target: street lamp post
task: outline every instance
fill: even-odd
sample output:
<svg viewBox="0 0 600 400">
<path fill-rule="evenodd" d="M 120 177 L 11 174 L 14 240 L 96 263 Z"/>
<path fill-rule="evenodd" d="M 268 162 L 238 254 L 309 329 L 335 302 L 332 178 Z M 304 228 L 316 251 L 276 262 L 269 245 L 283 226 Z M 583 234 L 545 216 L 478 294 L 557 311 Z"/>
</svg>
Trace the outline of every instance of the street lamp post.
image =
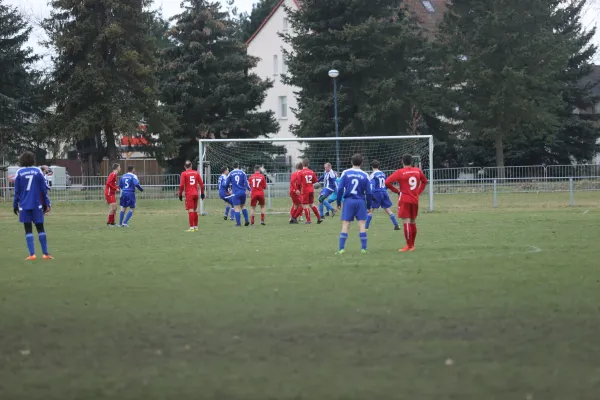
<svg viewBox="0 0 600 400">
<path fill-rule="evenodd" d="M 337 140 L 339 137 L 338 114 L 338 110 L 337 87 L 337 78 L 339 75 L 339 71 L 334 69 L 328 71 L 328 76 L 333 79 L 334 95 L 334 118 L 335 124 L 336 146 L 336 171 L 340 174 L 340 167 L 339 146 L 339 140 Z"/>
</svg>

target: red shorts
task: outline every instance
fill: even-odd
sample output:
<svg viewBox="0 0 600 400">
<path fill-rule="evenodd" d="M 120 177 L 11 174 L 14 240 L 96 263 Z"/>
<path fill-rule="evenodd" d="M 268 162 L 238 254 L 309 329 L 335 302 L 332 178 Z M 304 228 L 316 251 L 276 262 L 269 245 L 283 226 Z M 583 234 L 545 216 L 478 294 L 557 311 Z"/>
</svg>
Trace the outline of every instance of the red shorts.
<svg viewBox="0 0 600 400">
<path fill-rule="evenodd" d="M 296 192 L 292 191 L 290 191 L 290 198 L 291 198 L 294 205 L 300 205 L 302 201 L 301 200 L 301 196 L 296 194 Z"/>
<path fill-rule="evenodd" d="M 311 193 L 306 193 L 302 194 L 302 203 L 303 205 L 307 205 L 314 204 L 314 192 L 309 192 Z"/>
<path fill-rule="evenodd" d="M 199 196 L 197 195 L 191 195 L 185 197 L 185 209 L 188 210 L 196 210 L 198 207 Z"/>
<path fill-rule="evenodd" d="M 260 194 L 261 193 L 255 193 L 257 194 L 252 194 L 250 203 L 251 207 L 255 207 L 257 204 L 261 206 L 264 206 L 265 204 L 265 200 L 264 193 Z"/>
<path fill-rule="evenodd" d="M 412 203 L 408 203 L 400 202 L 400 203 L 398 207 L 398 217 L 404 219 L 416 219 L 418 215 L 418 204 Z"/>
<path fill-rule="evenodd" d="M 105 197 L 107 204 L 111 204 L 116 203 L 116 195 L 114 194 L 106 194 L 105 192 Z"/>
</svg>

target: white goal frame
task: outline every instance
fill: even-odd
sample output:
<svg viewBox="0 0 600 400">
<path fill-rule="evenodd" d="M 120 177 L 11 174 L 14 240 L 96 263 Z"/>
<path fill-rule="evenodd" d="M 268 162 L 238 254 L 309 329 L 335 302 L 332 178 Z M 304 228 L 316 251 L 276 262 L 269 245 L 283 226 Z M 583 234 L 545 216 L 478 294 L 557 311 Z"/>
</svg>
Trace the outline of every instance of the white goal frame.
<svg viewBox="0 0 600 400">
<path fill-rule="evenodd" d="M 204 170 L 205 144 L 213 143 L 248 142 L 270 142 L 274 143 L 301 142 L 344 141 L 342 142 L 357 140 L 364 141 L 369 140 L 391 140 L 414 139 L 427 139 L 429 148 L 429 180 L 428 184 L 429 204 L 429 211 L 434 211 L 433 180 L 433 154 L 434 144 L 432 135 L 408 135 L 404 136 L 377 136 L 355 137 L 328 137 L 320 138 L 316 137 L 310 138 L 263 138 L 241 139 L 199 139 L 199 153 L 198 172 L 204 180 Z M 204 205 L 201 201 L 200 208 L 201 214 L 204 214 Z M 336 171 L 340 173 L 343 171 Z"/>
</svg>

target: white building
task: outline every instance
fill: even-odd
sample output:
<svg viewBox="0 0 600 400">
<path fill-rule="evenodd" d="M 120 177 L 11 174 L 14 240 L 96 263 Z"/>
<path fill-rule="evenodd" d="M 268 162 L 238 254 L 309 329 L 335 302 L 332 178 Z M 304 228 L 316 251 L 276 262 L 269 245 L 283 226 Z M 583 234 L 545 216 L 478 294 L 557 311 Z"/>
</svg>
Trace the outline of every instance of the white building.
<svg viewBox="0 0 600 400">
<path fill-rule="evenodd" d="M 273 87 L 268 90 L 266 98 L 261 108 L 262 111 L 272 110 L 281 128 L 274 138 L 291 138 L 295 137 L 290 130 L 291 125 L 297 124 L 297 118 L 291 109 L 298 105 L 294 94 L 295 88 L 282 83 L 281 76 L 287 72 L 286 64 L 283 55 L 282 49 L 290 50 L 290 46 L 285 43 L 278 33 L 289 33 L 291 28 L 283 5 L 295 10 L 299 8 L 299 0 L 280 0 L 247 43 L 247 53 L 260 59 L 254 71 L 260 78 L 273 80 Z M 292 157 L 292 162 L 297 161 L 301 154 L 299 144 L 291 142 L 288 146 L 288 155 Z"/>
</svg>

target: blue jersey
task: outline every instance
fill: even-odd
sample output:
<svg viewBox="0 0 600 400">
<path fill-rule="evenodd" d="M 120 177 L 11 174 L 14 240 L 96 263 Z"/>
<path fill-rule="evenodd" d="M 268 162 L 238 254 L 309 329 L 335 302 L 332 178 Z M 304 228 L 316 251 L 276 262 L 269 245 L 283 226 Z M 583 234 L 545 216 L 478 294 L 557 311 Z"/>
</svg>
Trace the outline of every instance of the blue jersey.
<svg viewBox="0 0 600 400">
<path fill-rule="evenodd" d="M 323 189 L 325 190 L 329 190 L 333 191 L 337 190 L 337 178 L 336 173 L 332 170 L 328 171 L 330 172 L 324 172 L 322 176 L 321 176 L 318 181 L 323 183 Z"/>
<path fill-rule="evenodd" d="M 42 209 L 44 205 L 50 206 L 50 200 L 48 196 L 48 190 L 45 178 L 41 170 L 36 167 L 25 167 L 20 169 L 15 173 L 14 188 L 14 193 L 13 208 L 18 208 L 21 210 L 31 210 Z"/>
<path fill-rule="evenodd" d="M 222 174 L 219 178 L 218 180 L 219 194 L 220 197 L 225 197 L 227 194 L 228 189 L 227 182 L 227 175 Z"/>
<path fill-rule="evenodd" d="M 381 171 L 377 171 L 372 173 L 371 178 L 370 176 L 371 189 L 373 193 L 382 192 L 387 192 L 387 189 L 385 185 L 386 175 Z"/>
<path fill-rule="evenodd" d="M 119 183 L 120 188 L 122 193 L 135 193 L 136 188 L 143 192 L 143 188 L 140 185 L 139 181 L 136 175 L 130 172 L 128 172 L 121 177 Z"/>
<path fill-rule="evenodd" d="M 237 169 L 233 169 L 228 176 L 226 182 L 226 187 L 231 186 L 232 190 L 232 194 L 236 196 L 241 196 L 246 194 L 246 191 L 249 191 L 250 189 L 246 174 L 241 170 Z"/>
<path fill-rule="evenodd" d="M 339 207 L 341 204 L 342 198 L 346 200 L 359 200 L 366 201 L 368 210 L 371 208 L 371 189 L 369 177 L 367 173 L 358 168 L 353 168 L 344 171 L 341 176 L 337 194 L 337 203 Z"/>
</svg>

